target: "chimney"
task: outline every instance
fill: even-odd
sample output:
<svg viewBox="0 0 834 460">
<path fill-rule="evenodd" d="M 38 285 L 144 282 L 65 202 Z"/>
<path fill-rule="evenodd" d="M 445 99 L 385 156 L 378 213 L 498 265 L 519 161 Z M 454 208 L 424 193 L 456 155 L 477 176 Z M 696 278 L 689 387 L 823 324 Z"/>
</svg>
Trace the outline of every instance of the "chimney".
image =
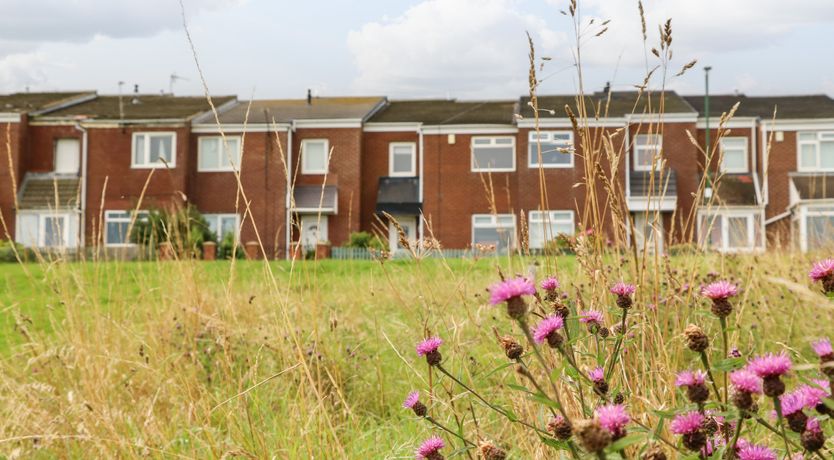
<svg viewBox="0 0 834 460">
<path fill-rule="evenodd" d="M 140 85 L 136 84 L 134 86 L 134 94 L 138 94 L 139 92 L 139 86 Z"/>
<path fill-rule="evenodd" d="M 607 96 L 610 92 L 611 88 L 611 86 L 610 82 L 606 82 L 605 86 L 603 90 L 603 95 Z"/>
<path fill-rule="evenodd" d="M 312 104 L 312 94 L 311 89 L 308 89 L 307 92 L 307 104 L 310 105 Z"/>
</svg>

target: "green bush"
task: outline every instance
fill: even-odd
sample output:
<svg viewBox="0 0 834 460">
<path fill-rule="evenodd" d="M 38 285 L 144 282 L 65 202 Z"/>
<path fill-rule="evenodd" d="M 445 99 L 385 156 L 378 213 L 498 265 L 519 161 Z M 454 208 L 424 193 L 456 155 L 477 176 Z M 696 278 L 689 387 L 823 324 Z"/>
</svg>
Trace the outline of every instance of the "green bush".
<svg viewBox="0 0 834 460">
<path fill-rule="evenodd" d="M 29 250 L 22 245 L 18 243 L 6 240 L 2 240 L 0 243 L 0 263 L 6 262 L 7 263 L 13 263 L 18 261 L 15 252 L 15 249 L 23 261 L 29 260 L 31 250 Z"/>
<path fill-rule="evenodd" d="M 352 232 L 349 237 L 349 241 L 346 246 L 353 248 L 368 248 L 380 250 L 385 249 L 385 244 L 379 237 L 367 232 L 362 231 L 358 232 Z"/>
<path fill-rule="evenodd" d="M 233 251 L 234 253 L 234 258 L 239 259 L 245 259 L 245 252 L 243 248 L 239 243 L 235 249 L 235 235 L 232 233 L 227 233 L 219 243 L 217 257 L 220 260 L 227 260 L 233 258 Z"/>
<path fill-rule="evenodd" d="M 171 210 L 159 209 L 149 211 L 147 218 L 137 219 L 130 237 L 132 242 L 146 247 L 155 249 L 163 242 L 171 242 L 176 250 L 182 254 L 201 254 L 203 241 L 217 241 L 217 235 L 211 231 L 206 220 L 198 210 L 193 205 L 189 205 L 184 208 L 180 207 Z"/>
</svg>

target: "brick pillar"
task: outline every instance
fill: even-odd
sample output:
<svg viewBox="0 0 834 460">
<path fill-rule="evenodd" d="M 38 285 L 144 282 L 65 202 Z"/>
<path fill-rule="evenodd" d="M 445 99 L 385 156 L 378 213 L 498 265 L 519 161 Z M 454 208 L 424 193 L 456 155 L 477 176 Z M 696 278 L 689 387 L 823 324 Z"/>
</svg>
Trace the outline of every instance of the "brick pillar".
<svg viewBox="0 0 834 460">
<path fill-rule="evenodd" d="M 212 261 L 216 260 L 217 252 L 217 243 L 213 241 L 207 241 L 203 243 L 203 259 L 207 261 Z"/>
<path fill-rule="evenodd" d="M 245 247 L 246 258 L 249 260 L 255 260 L 259 258 L 260 254 L 260 249 L 259 244 L 255 241 L 250 241 L 245 243 L 244 247 Z"/>
</svg>

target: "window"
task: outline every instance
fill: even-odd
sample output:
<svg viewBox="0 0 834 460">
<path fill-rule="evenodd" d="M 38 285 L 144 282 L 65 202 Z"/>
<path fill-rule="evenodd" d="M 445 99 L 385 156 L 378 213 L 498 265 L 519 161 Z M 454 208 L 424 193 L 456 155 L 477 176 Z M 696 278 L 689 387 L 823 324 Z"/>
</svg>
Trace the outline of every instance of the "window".
<svg viewBox="0 0 834 460">
<path fill-rule="evenodd" d="M 73 138 L 57 139 L 54 148 L 54 172 L 60 174 L 76 174 L 79 172 L 80 160 L 80 140 Z"/>
<path fill-rule="evenodd" d="M 146 133 L 133 133 L 133 141 L 132 168 L 158 168 L 168 166 L 175 167 L 175 162 L 176 134 L 169 132 L 150 132 Z"/>
<path fill-rule="evenodd" d="M 633 214 L 634 237 L 636 246 L 641 251 L 645 249 L 649 252 L 662 253 L 664 249 L 664 226 L 662 214 L 650 211 L 638 212 Z"/>
<path fill-rule="evenodd" d="M 204 217 L 208 223 L 209 228 L 216 236 L 218 242 L 222 241 L 228 234 L 233 234 L 236 240 L 239 236 L 239 216 L 236 214 L 204 214 Z"/>
<path fill-rule="evenodd" d="M 308 139 L 302 141 L 301 145 L 302 165 L 302 174 L 326 174 L 328 170 L 329 142 L 325 139 Z"/>
<path fill-rule="evenodd" d="M 540 132 L 531 131 L 529 134 L 528 151 L 528 164 L 530 168 L 560 168 L 573 167 L 574 159 L 573 153 L 569 151 L 573 146 L 573 133 L 569 131 L 564 131 L 550 132 L 546 131 Z M 539 162 L 539 144 L 541 147 L 541 165 Z"/>
<path fill-rule="evenodd" d="M 391 143 L 389 146 L 389 176 L 407 177 L 416 176 L 416 143 Z"/>
<path fill-rule="evenodd" d="M 751 251 L 763 247 L 762 229 L 761 225 L 762 219 L 761 211 L 755 210 L 736 210 L 734 211 L 718 211 L 701 213 L 698 220 L 699 238 L 699 244 L 704 247 L 724 252 Z"/>
<path fill-rule="evenodd" d="M 515 215 L 511 214 L 500 214 L 496 215 L 486 214 L 476 214 L 472 216 L 473 229 L 472 234 L 472 244 L 494 245 L 497 251 L 501 252 L 505 252 L 514 246 L 515 238 Z"/>
<path fill-rule="evenodd" d="M 561 234 L 570 235 L 574 235 L 574 216 L 573 211 L 530 211 L 528 216 L 529 248 L 540 249 L 545 248 L 545 243 L 554 239 Z"/>
<path fill-rule="evenodd" d="M 27 247 L 60 248 L 76 247 L 77 243 L 79 218 L 77 213 L 71 212 L 39 212 L 23 211 L 18 214 L 15 241 Z"/>
<path fill-rule="evenodd" d="M 473 137 L 471 143 L 472 156 L 471 169 L 474 172 L 490 172 L 515 171 L 515 137 Z"/>
<path fill-rule="evenodd" d="M 135 219 L 133 223 L 135 227 L 135 221 L 147 219 L 148 211 L 105 211 L 105 246 L 127 246 L 132 244 L 128 236 L 128 232 L 131 226 L 131 221 L 135 214 Z"/>
<path fill-rule="evenodd" d="M 208 137 L 200 137 L 198 147 L 198 171 L 208 172 L 209 171 L 234 171 L 240 169 L 241 155 L 241 138 L 237 136 L 227 137 L 224 143 L 222 136 L 212 136 Z"/>
<path fill-rule="evenodd" d="M 659 157 L 662 147 L 662 136 L 657 134 L 649 135 L 636 135 L 634 146 L 634 171 L 650 171 L 652 167 L 653 158 Z"/>
<path fill-rule="evenodd" d="M 806 250 L 830 249 L 834 243 L 834 207 L 811 207 L 806 209 L 805 214 L 805 232 Z"/>
<path fill-rule="evenodd" d="M 722 156 L 721 170 L 726 173 L 744 173 L 748 172 L 748 157 L 747 153 L 748 141 L 746 137 L 723 137 L 720 141 Z"/>
<path fill-rule="evenodd" d="M 834 171 L 834 132 L 799 132 L 797 136 L 798 138 L 798 171 Z"/>
</svg>

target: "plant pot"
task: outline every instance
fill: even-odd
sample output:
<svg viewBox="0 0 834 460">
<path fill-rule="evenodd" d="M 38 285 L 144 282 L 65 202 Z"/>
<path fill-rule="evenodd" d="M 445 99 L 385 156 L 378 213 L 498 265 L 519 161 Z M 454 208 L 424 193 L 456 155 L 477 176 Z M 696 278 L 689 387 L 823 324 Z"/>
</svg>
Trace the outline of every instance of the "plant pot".
<svg viewBox="0 0 834 460">
<path fill-rule="evenodd" d="M 255 260 L 259 258 L 260 253 L 259 249 L 260 249 L 259 245 L 257 241 L 250 241 L 246 242 L 244 246 L 246 257 L 249 260 Z"/>
<path fill-rule="evenodd" d="M 332 248 L 330 243 L 317 243 L 315 251 L 315 257 L 318 261 L 318 259 L 326 259 L 331 257 Z"/>
<path fill-rule="evenodd" d="M 217 252 L 217 243 L 213 241 L 207 241 L 203 243 L 202 252 L 203 260 L 212 261 L 216 260 Z"/>
<path fill-rule="evenodd" d="M 298 242 L 292 242 L 290 246 L 289 255 L 291 260 L 304 260 L 304 250 L 302 245 Z"/>
<path fill-rule="evenodd" d="M 173 244 L 170 242 L 161 242 L 158 247 L 158 259 L 162 261 L 167 261 L 175 259 L 175 252 Z"/>
</svg>

